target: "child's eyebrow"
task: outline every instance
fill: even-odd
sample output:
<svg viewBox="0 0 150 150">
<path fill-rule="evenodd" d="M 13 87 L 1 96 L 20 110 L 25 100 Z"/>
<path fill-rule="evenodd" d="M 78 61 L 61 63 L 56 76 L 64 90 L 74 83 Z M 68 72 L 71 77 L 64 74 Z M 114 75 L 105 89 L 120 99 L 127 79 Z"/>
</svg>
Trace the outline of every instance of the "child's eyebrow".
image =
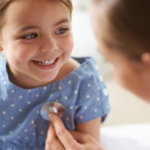
<svg viewBox="0 0 150 150">
<path fill-rule="evenodd" d="M 31 29 L 39 29 L 39 27 L 33 26 L 26 26 L 24 27 L 19 29 L 18 31 L 23 31 Z"/>
<path fill-rule="evenodd" d="M 35 26 L 26 26 L 17 30 L 19 31 L 23 31 L 31 29 L 39 29 L 39 27 Z M 70 22 L 72 21 L 66 18 L 62 20 L 55 24 L 54 26 L 58 26 L 58 25 L 66 22 Z"/>
<path fill-rule="evenodd" d="M 62 23 L 69 22 L 70 22 L 72 21 L 66 18 L 62 20 L 55 24 L 54 26 L 56 26 Z"/>
</svg>

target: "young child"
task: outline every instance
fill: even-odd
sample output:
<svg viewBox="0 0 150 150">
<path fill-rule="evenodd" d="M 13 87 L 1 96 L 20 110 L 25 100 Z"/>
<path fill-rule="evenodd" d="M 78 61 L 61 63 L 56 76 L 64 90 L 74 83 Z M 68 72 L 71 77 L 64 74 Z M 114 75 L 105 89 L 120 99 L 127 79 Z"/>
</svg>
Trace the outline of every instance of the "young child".
<svg viewBox="0 0 150 150">
<path fill-rule="evenodd" d="M 72 5 L 71 0 L 23 0 L 19 1 L 15 0 L 3 0 L 0 4 L 0 50 L 2 54 L 0 57 L 0 150 L 22 150 L 26 149 L 31 150 L 45 150 L 45 140 L 47 135 L 47 131 L 49 126 L 49 122 L 43 119 L 40 115 L 40 109 L 46 103 L 55 101 L 61 103 L 65 109 L 65 113 L 62 120 L 68 130 L 74 130 L 89 134 L 99 141 L 99 134 L 100 120 L 103 121 L 110 110 L 108 99 L 108 93 L 102 78 L 97 69 L 97 68 L 94 58 L 70 58 L 70 55 L 73 48 L 73 40 L 71 28 L 71 19 Z"/>
<path fill-rule="evenodd" d="M 150 61 L 150 18 L 148 14 L 150 14 L 150 1 L 148 0 L 104 0 L 106 1 L 100 0 L 92 0 L 91 15 L 91 19 L 93 28 L 98 41 L 99 49 L 100 52 L 106 59 L 110 64 L 115 78 L 121 85 L 134 93 L 146 101 L 150 102 L 149 94 L 150 80 L 150 67 L 149 69 Z"/>
</svg>

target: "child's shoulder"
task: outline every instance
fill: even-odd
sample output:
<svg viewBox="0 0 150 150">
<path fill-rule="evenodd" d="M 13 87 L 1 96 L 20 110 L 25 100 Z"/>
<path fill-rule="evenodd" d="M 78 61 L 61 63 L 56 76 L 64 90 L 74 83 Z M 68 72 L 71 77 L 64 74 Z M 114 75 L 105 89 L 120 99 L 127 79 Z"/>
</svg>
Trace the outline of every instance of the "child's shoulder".
<svg viewBox="0 0 150 150">
<path fill-rule="evenodd" d="M 69 75 L 69 74 L 75 70 L 79 67 L 80 67 L 81 64 L 79 62 L 72 58 L 69 58 L 69 59 L 62 67 L 59 72 L 58 77 L 57 75 L 57 80 L 60 80 L 64 78 Z"/>
<path fill-rule="evenodd" d="M 92 57 L 73 57 L 69 59 L 67 63 L 63 66 L 59 72 L 59 80 L 68 78 L 69 76 L 69 78 L 73 76 L 82 76 L 82 80 L 84 76 L 86 79 L 87 77 L 85 77 L 91 75 L 98 76 L 99 76 L 99 72 L 98 65 L 96 63 L 95 59 Z"/>
<path fill-rule="evenodd" d="M 75 59 L 74 58 L 70 58 L 66 64 L 65 64 L 63 69 L 69 74 L 75 70 L 82 65 Z M 66 69 L 65 70 L 65 68 L 66 68 Z"/>
<path fill-rule="evenodd" d="M 92 57 L 71 57 L 64 65 L 60 70 L 59 73 L 59 79 L 63 79 L 64 78 L 73 72 L 77 72 L 76 73 L 81 71 L 82 73 L 85 72 L 83 73 L 93 72 L 93 71 L 95 72 L 98 67 L 96 64 L 95 59 Z"/>
<path fill-rule="evenodd" d="M 2 53 L 0 53 L 0 71 L 1 73 L 6 70 L 6 59 L 4 58 Z"/>
</svg>

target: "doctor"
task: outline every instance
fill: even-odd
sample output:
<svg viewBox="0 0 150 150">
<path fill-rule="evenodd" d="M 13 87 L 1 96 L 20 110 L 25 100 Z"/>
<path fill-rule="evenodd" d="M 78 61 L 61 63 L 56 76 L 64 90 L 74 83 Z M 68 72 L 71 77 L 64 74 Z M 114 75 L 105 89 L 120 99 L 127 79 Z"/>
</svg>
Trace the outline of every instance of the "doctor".
<svg viewBox="0 0 150 150">
<path fill-rule="evenodd" d="M 149 18 L 150 11 L 149 7 L 150 5 L 150 1 L 148 0 L 92 0 L 91 13 L 91 18 L 92 24 L 99 46 L 99 51 L 106 59 L 111 65 L 113 74 L 118 83 L 119 83 L 124 87 L 143 99 L 148 102 L 150 102 L 149 92 L 150 86 L 150 16 Z M 49 129 L 46 142 L 46 150 L 104 150 L 101 144 L 88 135 L 80 133 L 67 131 L 59 118 L 54 114 L 52 113 L 48 115 L 49 119 L 52 123 Z"/>
</svg>

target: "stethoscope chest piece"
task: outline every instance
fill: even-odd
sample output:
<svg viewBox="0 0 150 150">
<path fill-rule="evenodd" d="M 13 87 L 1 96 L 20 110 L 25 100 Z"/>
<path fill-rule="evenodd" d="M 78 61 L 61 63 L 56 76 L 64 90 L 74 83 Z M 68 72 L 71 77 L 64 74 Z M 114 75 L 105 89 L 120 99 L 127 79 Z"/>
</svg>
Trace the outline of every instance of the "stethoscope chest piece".
<svg viewBox="0 0 150 150">
<path fill-rule="evenodd" d="M 51 102 L 44 104 L 41 108 L 40 113 L 43 119 L 47 120 L 48 121 L 49 121 L 48 117 L 48 113 L 51 112 L 55 112 L 61 119 L 63 117 L 65 110 L 63 106 L 59 103 L 55 102 Z"/>
</svg>

